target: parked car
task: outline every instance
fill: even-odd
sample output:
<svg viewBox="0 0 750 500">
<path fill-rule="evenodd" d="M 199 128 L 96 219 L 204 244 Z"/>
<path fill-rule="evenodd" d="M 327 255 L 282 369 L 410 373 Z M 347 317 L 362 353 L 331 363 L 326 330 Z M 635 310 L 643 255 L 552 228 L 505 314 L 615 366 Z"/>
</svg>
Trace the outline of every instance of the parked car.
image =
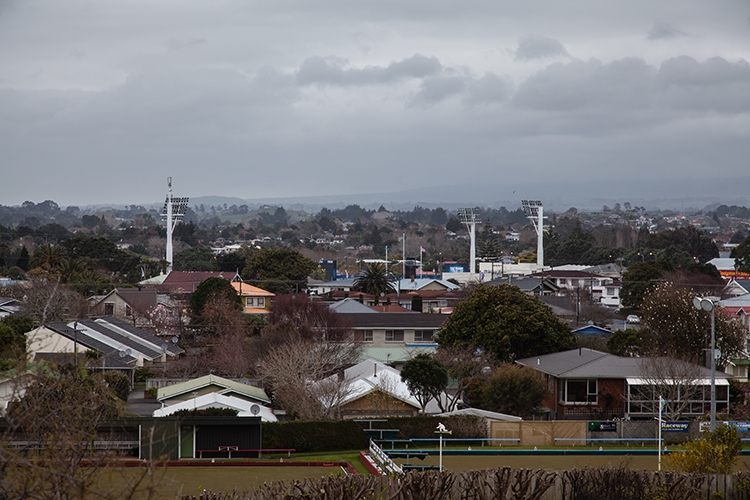
<svg viewBox="0 0 750 500">
<path fill-rule="evenodd" d="M 626 322 L 629 323 L 638 324 L 640 323 L 640 319 L 639 316 L 635 315 L 628 315 L 626 318 Z"/>
</svg>

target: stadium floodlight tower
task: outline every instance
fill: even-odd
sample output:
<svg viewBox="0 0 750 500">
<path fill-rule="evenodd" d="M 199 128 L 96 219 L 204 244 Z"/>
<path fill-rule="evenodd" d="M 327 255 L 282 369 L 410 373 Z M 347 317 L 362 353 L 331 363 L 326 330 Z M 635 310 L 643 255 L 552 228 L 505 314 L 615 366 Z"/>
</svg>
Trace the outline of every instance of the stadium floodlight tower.
<svg viewBox="0 0 750 500">
<path fill-rule="evenodd" d="M 458 217 L 460 222 L 466 224 L 470 238 L 470 260 L 469 264 L 470 268 L 470 273 L 476 273 L 476 223 L 479 222 L 479 217 L 478 208 L 458 208 Z"/>
<path fill-rule="evenodd" d="M 172 192 L 172 177 L 168 177 L 168 193 L 165 202 L 161 218 L 166 221 L 167 238 L 166 249 L 167 275 L 171 272 L 173 264 L 173 231 L 177 224 L 182 221 L 187 209 L 189 197 L 173 197 Z"/>
<path fill-rule="evenodd" d="M 543 234 L 544 228 L 544 219 L 542 202 L 538 200 L 522 200 L 522 207 L 526 216 L 530 219 L 537 233 L 537 264 L 540 268 L 544 266 Z"/>
</svg>

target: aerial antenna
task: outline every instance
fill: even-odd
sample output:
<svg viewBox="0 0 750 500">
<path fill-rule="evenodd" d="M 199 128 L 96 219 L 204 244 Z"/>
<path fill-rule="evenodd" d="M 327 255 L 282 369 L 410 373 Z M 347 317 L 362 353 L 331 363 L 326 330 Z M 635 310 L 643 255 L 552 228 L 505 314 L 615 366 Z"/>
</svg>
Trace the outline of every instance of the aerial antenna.
<svg viewBox="0 0 750 500">
<path fill-rule="evenodd" d="M 466 224 L 470 238 L 470 257 L 469 259 L 470 273 L 476 273 L 476 223 L 479 222 L 479 208 L 458 208 L 458 217 L 460 222 Z"/>
<path fill-rule="evenodd" d="M 187 209 L 189 197 L 173 197 L 172 192 L 172 177 L 167 177 L 168 187 L 168 191 L 163 210 L 161 215 L 162 219 L 166 221 L 167 237 L 166 249 L 167 275 L 172 271 L 173 263 L 173 233 L 177 224 L 182 221 Z"/>
<path fill-rule="evenodd" d="M 544 226 L 543 218 L 544 220 L 542 202 L 538 200 L 522 200 L 522 207 L 525 214 L 531 221 L 537 234 L 537 265 L 543 268 L 544 264 L 543 234 Z"/>
</svg>

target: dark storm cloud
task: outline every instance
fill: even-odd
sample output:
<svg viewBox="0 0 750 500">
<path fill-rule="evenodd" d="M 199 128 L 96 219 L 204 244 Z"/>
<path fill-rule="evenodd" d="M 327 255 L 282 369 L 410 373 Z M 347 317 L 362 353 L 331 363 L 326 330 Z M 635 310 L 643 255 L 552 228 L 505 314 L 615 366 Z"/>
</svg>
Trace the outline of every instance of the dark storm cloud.
<svg viewBox="0 0 750 500">
<path fill-rule="evenodd" d="M 543 36 L 535 35 L 527 35 L 521 39 L 515 53 L 515 60 L 524 61 L 562 56 L 568 56 L 568 53 L 563 44 L 559 41 L 555 39 Z"/>
<path fill-rule="evenodd" d="M 690 35 L 677 26 L 662 20 L 655 20 L 651 28 L 648 32 L 647 36 L 649 40 L 671 39 L 677 37 L 690 36 Z"/>
<path fill-rule="evenodd" d="M 361 69 L 353 68 L 343 69 L 347 61 L 331 58 L 326 59 L 318 56 L 310 57 L 303 62 L 297 73 L 297 80 L 301 85 L 314 84 L 324 84 L 344 86 L 351 85 L 364 85 L 389 83 L 410 78 L 423 78 L 441 73 L 442 66 L 436 58 L 416 54 L 410 58 L 391 63 L 387 66 L 367 66 Z"/>
</svg>

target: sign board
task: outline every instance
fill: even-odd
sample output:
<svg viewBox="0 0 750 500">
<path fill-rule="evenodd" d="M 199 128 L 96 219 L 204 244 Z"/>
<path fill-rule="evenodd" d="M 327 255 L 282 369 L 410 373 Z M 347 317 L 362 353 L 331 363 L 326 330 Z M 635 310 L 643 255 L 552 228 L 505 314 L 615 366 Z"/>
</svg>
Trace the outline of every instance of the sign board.
<svg viewBox="0 0 750 500">
<path fill-rule="evenodd" d="M 737 432 L 746 433 L 750 432 L 750 422 L 749 422 L 730 421 L 732 422 L 725 422 L 729 425 L 733 425 L 737 428 Z"/>
<path fill-rule="evenodd" d="M 689 432 L 689 422 L 677 421 L 666 421 L 662 423 L 662 432 Z"/>
<path fill-rule="evenodd" d="M 617 422 L 588 422 L 588 428 L 589 432 L 617 432 Z"/>
<path fill-rule="evenodd" d="M 710 422 L 706 421 L 702 421 L 700 422 L 699 423 L 699 432 L 703 433 L 704 432 L 709 432 L 710 428 Z"/>
</svg>

